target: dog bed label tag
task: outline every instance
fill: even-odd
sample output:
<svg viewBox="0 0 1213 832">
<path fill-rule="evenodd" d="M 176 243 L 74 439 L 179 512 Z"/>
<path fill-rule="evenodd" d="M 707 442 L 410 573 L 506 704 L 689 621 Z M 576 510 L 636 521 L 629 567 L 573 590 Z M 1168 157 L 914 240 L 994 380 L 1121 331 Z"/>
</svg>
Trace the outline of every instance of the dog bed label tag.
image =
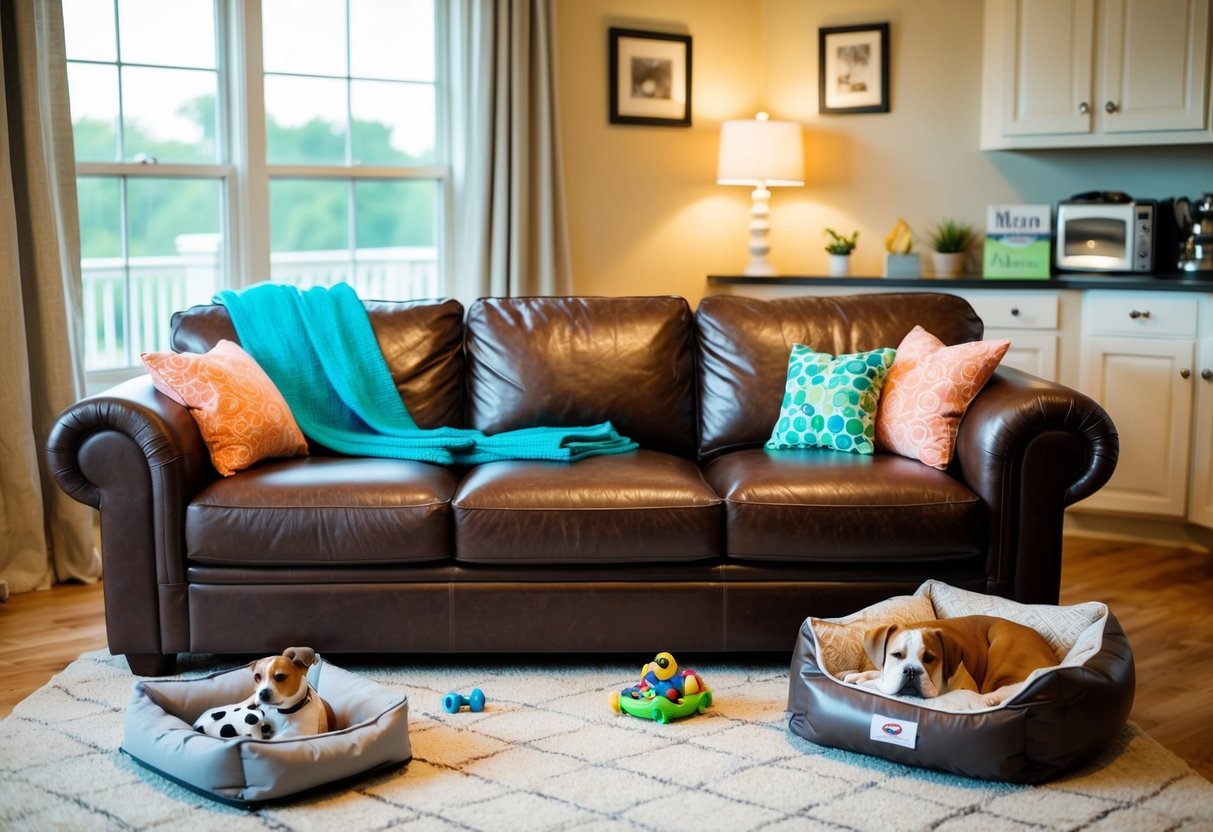
<svg viewBox="0 0 1213 832">
<path fill-rule="evenodd" d="M 916 744 L 918 723 L 906 721 L 876 713 L 872 715 L 870 729 L 870 740 L 882 742 L 913 749 Z"/>
</svg>

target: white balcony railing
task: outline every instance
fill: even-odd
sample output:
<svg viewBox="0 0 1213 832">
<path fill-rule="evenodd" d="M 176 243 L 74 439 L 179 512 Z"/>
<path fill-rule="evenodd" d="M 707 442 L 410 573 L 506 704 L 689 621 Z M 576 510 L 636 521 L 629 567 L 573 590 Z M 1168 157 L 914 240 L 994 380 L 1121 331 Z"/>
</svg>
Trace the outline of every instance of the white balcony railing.
<svg viewBox="0 0 1213 832">
<path fill-rule="evenodd" d="M 137 366 L 140 352 L 168 350 L 171 314 L 194 305 L 209 303 L 220 285 L 220 268 L 215 235 L 183 235 L 178 241 L 178 255 L 123 258 L 83 258 L 82 265 L 86 371 L 105 371 Z M 441 296 L 435 247 L 389 247 L 354 251 L 342 250 L 276 253 L 271 255 L 271 280 L 306 287 L 349 281 L 362 298 L 396 300 Z"/>
</svg>

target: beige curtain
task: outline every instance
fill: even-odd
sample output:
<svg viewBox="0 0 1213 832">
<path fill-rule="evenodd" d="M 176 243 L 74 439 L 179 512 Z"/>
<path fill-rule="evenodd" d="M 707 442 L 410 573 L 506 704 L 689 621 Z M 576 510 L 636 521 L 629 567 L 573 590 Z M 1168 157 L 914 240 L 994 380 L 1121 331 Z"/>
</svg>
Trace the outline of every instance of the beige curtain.
<svg viewBox="0 0 1213 832">
<path fill-rule="evenodd" d="M 83 385 L 80 256 L 71 129 L 61 7 L 58 0 L 2 0 L 0 14 L 4 108 L 0 115 L 0 354 L 0 595 L 45 587 L 59 579 L 97 580 L 101 564 L 92 540 L 93 511 L 65 496 L 49 477 L 43 451 L 49 430 L 59 412 L 82 395 Z"/>
<path fill-rule="evenodd" d="M 554 0 L 451 0 L 450 9 L 452 72 L 452 176 L 455 210 L 450 238 L 455 295 L 465 303 L 478 297 L 569 294 L 572 283 L 556 103 Z"/>
</svg>

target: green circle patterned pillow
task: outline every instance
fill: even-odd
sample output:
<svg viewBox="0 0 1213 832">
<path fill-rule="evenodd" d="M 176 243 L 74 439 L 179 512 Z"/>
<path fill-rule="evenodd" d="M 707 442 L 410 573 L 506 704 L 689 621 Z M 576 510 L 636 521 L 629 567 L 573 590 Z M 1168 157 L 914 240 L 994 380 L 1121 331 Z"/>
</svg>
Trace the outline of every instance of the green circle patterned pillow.
<svg viewBox="0 0 1213 832">
<path fill-rule="evenodd" d="M 816 352 L 804 345 L 794 344 L 790 355 L 785 390 L 779 418 L 765 447 L 771 450 L 817 447 L 870 455 L 874 452 L 875 419 L 880 394 L 887 372 L 895 357 L 895 349 L 887 348 L 837 356 Z"/>
</svg>

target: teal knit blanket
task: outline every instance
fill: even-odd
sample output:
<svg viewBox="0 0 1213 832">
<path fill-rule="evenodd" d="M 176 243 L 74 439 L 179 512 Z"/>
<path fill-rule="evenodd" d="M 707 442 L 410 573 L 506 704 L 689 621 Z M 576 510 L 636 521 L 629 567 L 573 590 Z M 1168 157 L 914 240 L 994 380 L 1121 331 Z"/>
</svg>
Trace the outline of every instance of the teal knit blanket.
<svg viewBox="0 0 1213 832">
<path fill-rule="evenodd" d="M 618 434 L 610 422 L 577 428 L 533 427 L 489 435 L 477 430 L 446 427 L 423 429 L 414 421 L 395 386 L 363 304 L 349 284 L 340 283 L 330 288 L 316 287 L 303 292 L 290 285 L 261 283 L 241 291 L 225 290 L 215 297 L 229 312 L 242 345 L 278 387 L 304 434 L 327 448 L 344 454 L 417 460 L 442 464 L 472 464 L 511 459 L 575 461 L 595 455 L 629 453 L 639 445 Z"/>
</svg>

